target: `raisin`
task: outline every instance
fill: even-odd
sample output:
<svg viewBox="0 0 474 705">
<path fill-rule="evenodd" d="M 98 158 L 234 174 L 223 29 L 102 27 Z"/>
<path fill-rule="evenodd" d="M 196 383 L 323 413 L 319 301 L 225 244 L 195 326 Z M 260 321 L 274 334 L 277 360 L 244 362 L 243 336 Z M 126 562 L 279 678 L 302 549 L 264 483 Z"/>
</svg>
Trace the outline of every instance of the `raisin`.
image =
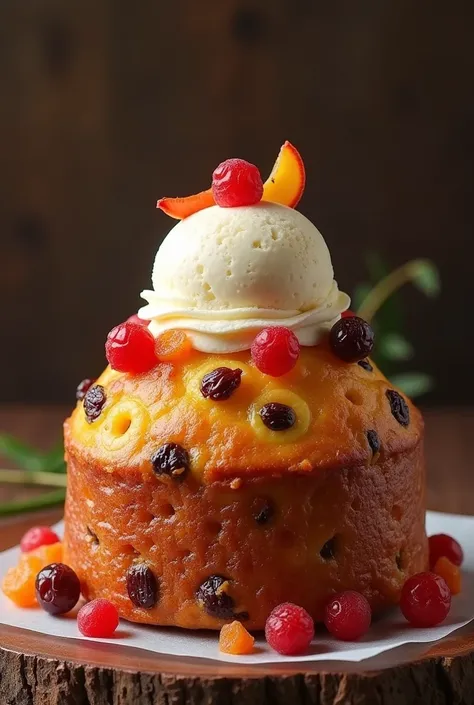
<svg viewBox="0 0 474 705">
<path fill-rule="evenodd" d="M 106 395 L 104 387 L 100 385 L 94 385 L 89 388 L 84 397 L 83 402 L 84 409 L 87 421 L 91 423 L 99 417 L 106 402 Z"/>
<path fill-rule="evenodd" d="M 159 585 L 155 576 L 149 567 L 143 563 L 132 565 L 127 572 L 127 589 L 130 600 L 136 607 L 150 609 L 156 605 L 159 595 Z"/>
<path fill-rule="evenodd" d="M 379 453 L 381 446 L 379 436 L 375 430 L 368 430 L 366 434 L 369 446 L 373 454 Z"/>
<path fill-rule="evenodd" d="M 332 328 L 330 332 L 330 345 L 333 352 L 338 358 L 346 362 L 357 362 L 366 357 L 371 353 L 374 343 L 374 333 L 370 325 L 362 319 L 356 316 L 341 318 Z"/>
<path fill-rule="evenodd" d="M 335 559 L 336 549 L 336 537 L 333 537 L 327 541 L 323 546 L 320 551 L 320 555 L 323 560 L 331 560 Z"/>
<path fill-rule="evenodd" d="M 219 619 L 232 619 L 234 616 L 234 599 L 227 593 L 228 579 L 219 575 L 212 575 L 201 584 L 196 593 L 197 600 L 201 607 L 210 615 Z"/>
<path fill-rule="evenodd" d="M 397 391 L 388 389 L 386 392 L 386 396 L 390 404 L 391 412 L 394 417 L 402 426 L 407 427 L 410 422 L 410 413 L 408 405 L 405 400 Z"/>
<path fill-rule="evenodd" d="M 269 499 L 260 497 L 257 497 L 254 501 L 252 507 L 253 512 L 253 516 L 258 525 L 263 525 L 268 523 L 274 514 L 274 509 L 273 505 Z"/>
<path fill-rule="evenodd" d="M 296 415 L 293 409 L 287 405 L 275 402 L 267 403 L 260 409 L 259 414 L 265 426 L 274 431 L 280 431 L 289 429 L 296 423 Z"/>
<path fill-rule="evenodd" d="M 366 359 L 361 359 L 363 360 L 359 360 L 357 364 L 366 371 L 371 372 L 373 371 L 373 367 L 370 362 Z"/>
<path fill-rule="evenodd" d="M 200 389 L 202 394 L 205 398 L 209 398 L 215 401 L 227 400 L 240 385 L 241 381 L 242 369 L 233 369 L 226 367 L 218 367 L 204 376 L 201 383 Z"/>
<path fill-rule="evenodd" d="M 187 451 L 180 445 L 176 443 L 167 443 L 162 446 L 152 455 L 151 460 L 154 472 L 158 475 L 167 475 L 176 479 L 182 479 L 188 471 L 190 463 Z"/>
<path fill-rule="evenodd" d="M 76 390 L 76 401 L 82 401 L 87 392 L 91 386 L 95 383 L 95 379 L 86 378 L 81 381 Z"/>
</svg>

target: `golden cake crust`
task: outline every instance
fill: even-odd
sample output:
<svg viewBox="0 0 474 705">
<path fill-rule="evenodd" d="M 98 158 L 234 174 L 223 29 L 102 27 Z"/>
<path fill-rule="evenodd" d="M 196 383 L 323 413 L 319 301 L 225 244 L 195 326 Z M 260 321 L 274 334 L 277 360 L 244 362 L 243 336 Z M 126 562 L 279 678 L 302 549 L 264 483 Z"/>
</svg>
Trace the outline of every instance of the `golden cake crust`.
<svg viewBox="0 0 474 705">
<path fill-rule="evenodd" d="M 348 364 L 336 358 L 325 343 L 313 348 L 303 348 L 296 368 L 282 378 L 272 378 L 258 371 L 253 365 L 248 351 L 227 356 L 207 355 L 196 352 L 182 365 L 161 364 L 145 375 L 131 376 L 107 369 L 96 382 L 105 388 L 106 402 L 100 417 L 91 424 L 87 423 L 82 404 L 78 404 L 69 422 L 69 450 L 112 473 L 121 468 L 137 468 L 145 476 L 152 472 L 150 458 L 159 446 L 168 442 L 180 443 L 191 455 L 191 474 L 205 484 L 230 477 L 319 472 L 326 468 L 338 468 L 371 462 L 372 452 L 367 437 L 368 430 L 376 431 L 385 455 L 401 453 L 415 447 L 422 436 L 423 424 L 420 412 L 406 399 L 410 416 L 408 426 L 402 426 L 393 415 L 387 393 L 393 387 L 374 365 L 371 372 L 356 363 Z M 199 390 L 203 375 L 220 366 L 243 369 L 241 385 L 228 400 L 217 402 L 204 398 Z M 259 407 L 271 401 L 285 403 L 295 409 L 298 420 L 294 428 L 281 432 L 271 431 L 264 426 L 258 414 Z"/>
</svg>

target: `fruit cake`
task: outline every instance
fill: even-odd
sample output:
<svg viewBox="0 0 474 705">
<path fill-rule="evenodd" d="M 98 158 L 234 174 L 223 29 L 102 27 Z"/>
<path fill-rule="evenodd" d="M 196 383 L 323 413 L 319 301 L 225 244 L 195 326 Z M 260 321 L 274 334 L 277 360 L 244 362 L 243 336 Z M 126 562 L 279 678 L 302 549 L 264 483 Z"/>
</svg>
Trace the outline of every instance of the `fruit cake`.
<svg viewBox="0 0 474 705">
<path fill-rule="evenodd" d="M 370 324 L 348 313 L 349 298 L 337 288 L 327 245 L 314 225 L 294 208 L 304 187 L 304 166 L 294 146 L 285 143 L 270 178 L 264 185 L 256 168 L 241 160 L 227 160 L 214 171 L 212 189 L 184 199 L 161 199 L 160 208 L 179 220 L 157 252 L 153 274 L 153 290 L 142 292 L 148 305 L 109 334 L 106 345 L 109 366 L 97 380 L 85 380 L 78 389 L 78 404 L 65 426 L 68 479 L 64 540 L 65 560 L 78 574 L 85 598 L 105 597 L 117 606 L 121 616 L 135 622 L 195 629 L 219 629 L 228 621 L 241 620 L 249 630 L 262 629 L 271 610 L 284 601 L 303 606 L 319 622 L 329 596 L 344 589 L 362 592 L 375 612 L 397 603 L 406 578 L 428 568 L 428 551 L 425 529 L 425 488 L 422 415 L 386 378 L 369 358 L 374 340 Z"/>
</svg>

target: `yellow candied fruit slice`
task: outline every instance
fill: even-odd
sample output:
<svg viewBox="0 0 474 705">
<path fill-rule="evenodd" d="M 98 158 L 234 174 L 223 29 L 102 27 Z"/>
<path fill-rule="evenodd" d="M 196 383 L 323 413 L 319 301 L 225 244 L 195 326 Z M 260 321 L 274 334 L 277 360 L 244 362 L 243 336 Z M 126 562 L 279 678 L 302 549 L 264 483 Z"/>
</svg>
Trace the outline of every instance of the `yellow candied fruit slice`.
<svg viewBox="0 0 474 705">
<path fill-rule="evenodd" d="M 308 430 L 311 420 L 311 412 L 306 402 L 299 396 L 290 390 L 282 389 L 268 389 L 259 396 L 252 405 L 249 410 L 249 420 L 258 438 L 263 442 L 284 444 L 285 443 L 292 443 L 305 434 Z M 273 402 L 284 404 L 292 408 L 296 415 L 296 422 L 291 428 L 281 431 L 274 431 L 266 427 L 261 418 L 259 413 L 264 405 Z"/>
<path fill-rule="evenodd" d="M 126 446 L 131 450 L 137 450 L 144 444 L 146 435 L 145 432 L 149 423 L 149 416 L 148 412 L 141 402 L 130 398 L 123 399 L 108 409 L 104 415 L 104 419 L 100 429 L 100 440 L 104 447 L 109 451 L 116 451 L 120 450 Z"/>
</svg>

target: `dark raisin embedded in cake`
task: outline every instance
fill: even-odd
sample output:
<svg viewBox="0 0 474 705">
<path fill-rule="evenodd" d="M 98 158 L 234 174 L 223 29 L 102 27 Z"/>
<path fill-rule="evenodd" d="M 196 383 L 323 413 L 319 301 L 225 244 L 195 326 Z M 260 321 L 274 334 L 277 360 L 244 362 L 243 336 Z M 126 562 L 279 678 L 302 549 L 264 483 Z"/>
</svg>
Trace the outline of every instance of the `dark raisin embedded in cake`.
<svg viewBox="0 0 474 705">
<path fill-rule="evenodd" d="M 233 369 L 226 367 L 219 367 L 208 373 L 203 377 L 200 388 L 202 394 L 205 398 L 209 398 L 214 401 L 220 401 L 228 399 L 240 385 L 241 381 L 242 369 Z"/>
<path fill-rule="evenodd" d="M 296 415 L 293 409 L 287 405 L 276 402 L 266 403 L 260 410 L 259 414 L 263 422 L 270 430 L 277 431 L 282 431 L 291 428 L 296 423 Z"/>
<path fill-rule="evenodd" d="M 256 497 L 252 504 L 252 514 L 257 524 L 261 525 L 265 525 L 270 521 L 274 514 L 274 507 L 272 502 L 268 498 L 262 497 Z"/>
<path fill-rule="evenodd" d="M 189 469 L 190 464 L 188 452 L 180 445 L 176 443 L 167 443 L 162 446 L 152 455 L 151 460 L 154 472 L 158 475 L 167 475 L 175 479 L 183 479 Z"/>
<path fill-rule="evenodd" d="M 130 600 L 136 607 L 150 609 L 154 607 L 158 601 L 159 595 L 159 585 L 157 579 L 154 574 L 148 566 L 143 563 L 132 565 L 127 572 L 127 589 Z"/>
<path fill-rule="evenodd" d="M 370 325 L 362 319 L 355 316 L 340 319 L 331 329 L 329 340 L 332 351 L 339 358 L 346 362 L 357 362 L 365 358 L 371 353 L 374 343 L 374 332 Z"/>
<path fill-rule="evenodd" d="M 394 417 L 402 426 L 407 427 L 410 422 L 410 413 L 409 408 L 405 400 L 397 391 L 390 389 L 386 391 L 386 396 L 390 404 L 391 412 Z"/>
<path fill-rule="evenodd" d="M 228 593 L 230 585 L 230 581 L 225 577 L 218 575 L 213 575 L 202 583 L 196 592 L 196 598 L 201 607 L 211 616 L 221 619 L 230 619 L 234 618 L 234 600 Z"/>
<path fill-rule="evenodd" d="M 373 371 L 373 367 L 370 362 L 366 359 L 361 359 L 363 360 L 359 360 L 357 364 L 366 371 L 371 372 Z"/>
<path fill-rule="evenodd" d="M 375 430 L 367 430 L 367 438 L 369 446 L 371 450 L 374 455 L 380 451 L 381 446 L 379 436 Z"/>
<path fill-rule="evenodd" d="M 106 402 L 106 395 L 104 386 L 95 384 L 89 388 L 86 393 L 83 400 L 83 406 L 88 423 L 92 423 L 99 417 Z"/>
<path fill-rule="evenodd" d="M 323 560 L 331 560 L 335 559 L 336 553 L 336 537 L 334 536 L 325 543 L 321 549 L 320 555 Z"/>
<path fill-rule="evenodd" d="M 76 390 L 76 401 L 82 401 L 85 395 L 91 386 L 95 383 L 96 379 L 86 378 L 81 381 Z"/>
</svg>

